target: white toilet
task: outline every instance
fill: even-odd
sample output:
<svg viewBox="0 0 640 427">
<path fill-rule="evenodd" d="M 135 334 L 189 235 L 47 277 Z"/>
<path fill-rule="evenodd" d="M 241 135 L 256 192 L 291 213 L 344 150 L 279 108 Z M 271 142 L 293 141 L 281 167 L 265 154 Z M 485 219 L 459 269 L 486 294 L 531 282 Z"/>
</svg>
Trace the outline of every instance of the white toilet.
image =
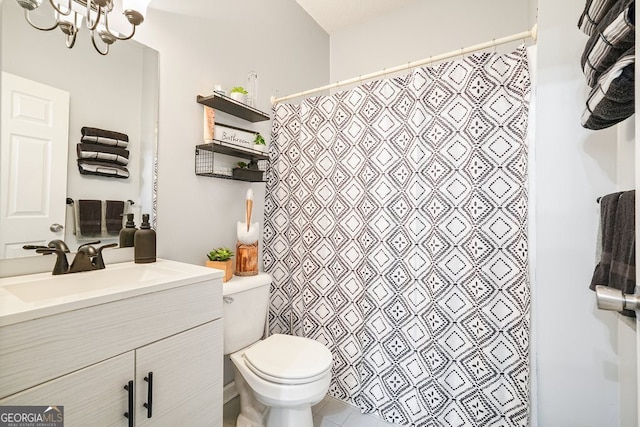
<svg viewBox="0 0 640 427">
<path fill-rule="evenodd" d="M 322 400 L 328 390 L 331 378 L 332 354 L 324 345 L 311 339 L 289 335 L 275 334 L 263 340 L 267 315 L 271 277 L 267 274 L 261 273 L 255 276 L 237 277 L 223 284 L 224 308 L 224 353 L 229 355 L 234 366 L 236 387 L 239 393 L 241 410 L 237 422 L 237 427 L 313 427 L 311 407 Z"/>
</svg>

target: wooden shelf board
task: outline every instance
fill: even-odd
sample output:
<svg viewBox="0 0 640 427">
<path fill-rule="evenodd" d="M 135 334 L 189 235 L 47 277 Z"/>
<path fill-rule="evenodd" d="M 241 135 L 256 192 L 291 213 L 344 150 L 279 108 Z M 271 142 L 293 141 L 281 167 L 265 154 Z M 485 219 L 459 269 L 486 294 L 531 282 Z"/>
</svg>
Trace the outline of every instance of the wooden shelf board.
<svg viewBox="0 0 640 427">
<path fill-rule="evenodd" d="M 251 122 L 257 122 L 270 120 L 270 116 L 266 113 L 237 101 L 227 96 L 216 93 L 208 96 L 197 95 L 197 102 L 199 103 L 235 116 Z"/>
</svg>

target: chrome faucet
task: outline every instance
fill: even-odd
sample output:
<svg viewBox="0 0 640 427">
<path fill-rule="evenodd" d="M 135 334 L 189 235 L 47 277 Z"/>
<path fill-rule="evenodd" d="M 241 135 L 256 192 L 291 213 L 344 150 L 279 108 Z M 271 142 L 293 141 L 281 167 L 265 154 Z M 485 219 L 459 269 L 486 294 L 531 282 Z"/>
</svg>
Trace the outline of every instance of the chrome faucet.
<svg viewBox="0 0 640 427">
<path fill-rule="evenodd" d="M 69 265 L 66 254 L 70 252 L 68 246 L 61 240 L 53 240 L 46 246 L 41 246 L 25 245 L 22 249 L 35 249 L 37 253 L 48 254 L 56 253 L 57 259 L 52 274 L 56 275 L 96 270 L 105 268 L 104 260 L 102 254 L 102 250 L 106 248 L 117 247 L 117 243 L 108 244 L 95 249 L 92 245 L 101 243 L 98 241 L 86 243 L 80 246 L 70 266 Z"/>
</svg>

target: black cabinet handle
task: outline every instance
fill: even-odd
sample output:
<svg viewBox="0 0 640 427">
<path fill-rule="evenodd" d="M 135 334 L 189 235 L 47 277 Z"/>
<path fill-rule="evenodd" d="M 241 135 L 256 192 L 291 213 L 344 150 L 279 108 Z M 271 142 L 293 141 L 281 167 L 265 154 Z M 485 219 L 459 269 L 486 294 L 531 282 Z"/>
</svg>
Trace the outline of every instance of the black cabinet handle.
<svg viewBox="0 0 640 427">
<path fill-rule="evenodd" d="M 152 416 L 152 407 L 153 385 L 153 372 L 149 372 L 148 374 L 144 379 L 148 384 L 147 402 L 143 405 L 147 410 L 147 418 L 151 418 Z"/>
<path fill-rule="evenodd" d="M 123 388 L 128 391 L 128 412 L 124 413 L 125 418 L 128 418 L 128 427 L 134 427 L 134 384 L 132 380 L 127 383 Z"/>
</svg>

